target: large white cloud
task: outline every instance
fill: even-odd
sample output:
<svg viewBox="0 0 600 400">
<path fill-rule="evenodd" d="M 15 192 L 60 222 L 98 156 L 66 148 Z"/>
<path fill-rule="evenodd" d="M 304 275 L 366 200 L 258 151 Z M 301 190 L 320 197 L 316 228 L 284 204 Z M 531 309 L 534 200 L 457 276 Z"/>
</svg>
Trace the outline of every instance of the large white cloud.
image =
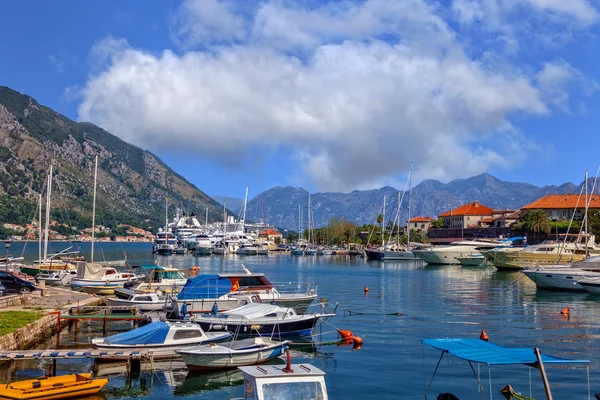
<svg viewBox="0 0 600 400">
<path fill-rule="evenodd" d="M 556 98 L 577 70 L 564 61 L 542 65 L 537 72 L 508 64 L 496 58 L 468 56 L 458 35 L 440 15 L 450 14 L 422 0 L 371 0 L 364 2 L 336 2 L 315 7 L 279 1 L 257 4 L 254 10 L 243 12 L 252 18 L 239 18 L 232 3 L 200 0 L 184 2 L 174 19 L 172 30 L 186 51 L 180 54 L 167 50 L 157 55 L 130 47 L 125 41 L 110 38 L 95 45 L 94 54 L 100 55 L 105 67 L 91 77 L 82 90 L 83 99 L 79 109 L 80 119 L 95 122 L 126 140 L 151 149 L 174 149 L 198 153 L 225 162 L 236 160 L 257 145 L 290 148 L 307 179 L 321 189 L 336 190 L 373 187 L 389 182 L 413 160 L 421 176 L 444 179 L 478 173 L 493 167 L 522 162 L 531 146 L 511 123 L 512 115 L 545 115 L 556 105 L 549 97 Z M 480 15 L 475 7 L 468 18 L 461 13 L 463 20 Z M 569 96 L 558 102 L 564 108 Z"/>
</svg>

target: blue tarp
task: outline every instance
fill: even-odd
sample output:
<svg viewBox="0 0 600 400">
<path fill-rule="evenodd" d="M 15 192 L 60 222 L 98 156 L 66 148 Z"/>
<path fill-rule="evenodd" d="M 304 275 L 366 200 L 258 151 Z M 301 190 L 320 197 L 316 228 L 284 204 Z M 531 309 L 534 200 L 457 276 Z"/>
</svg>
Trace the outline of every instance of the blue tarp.
<svg viewBox="0 0 600 400">
<path fill-rule="evenodd" d="M 176 297 L 180 300 L 209 299 L 217 298 L 230 292 L 232 288 L 232 282 L 227 278 L 223 278 L 218 275 L 203 274 L 193 278 L 188 279 L 184 287 Z"/>
<path fill-rule="evenodd" d="M 441 350 L 447 351 L 457 357 L 470 361 L 492 365 L 529 364 L 534 364 L 538 362 L 533 348 L 508 348 L 496 345 L 480 339 L 422 339 L 423 343 Z M 582 363 L 589 363 L 589 360 L 574 360 L 554 357 L 541 354 L 543 364 L 559 364 Z"/>
<path fill-rule="evenodd" d="M 119 334 L 110 336 L 105 338 L 105 343 L 109 344 L 130 345 L 157 344 L 164 343 L 169 330 L 169 326 L 166 322 L 154 322 L 139 328 Z"/>
</svg>

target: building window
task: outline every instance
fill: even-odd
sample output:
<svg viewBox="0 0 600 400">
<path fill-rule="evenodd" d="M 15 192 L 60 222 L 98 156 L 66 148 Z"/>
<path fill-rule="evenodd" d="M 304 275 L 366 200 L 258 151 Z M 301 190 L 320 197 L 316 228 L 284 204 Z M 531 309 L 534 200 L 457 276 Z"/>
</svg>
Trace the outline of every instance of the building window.
<svg viewBox="0 0 600 400">
<path fill-rule="evenodd" d="M 565 212 L 564 210 L 562 213 L 562 218 L 566 218 L 567 214 L 566 210 Z"/>
</svg>

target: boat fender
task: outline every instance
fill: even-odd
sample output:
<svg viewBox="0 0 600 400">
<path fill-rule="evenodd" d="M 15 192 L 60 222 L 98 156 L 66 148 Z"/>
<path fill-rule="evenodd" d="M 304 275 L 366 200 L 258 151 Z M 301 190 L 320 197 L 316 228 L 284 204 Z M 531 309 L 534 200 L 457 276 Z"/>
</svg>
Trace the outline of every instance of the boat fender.
<svg viewBox="0 0 600 400">
<path fill-rule="evenodd" d="M 353 337 L 353 335 L 352 331 L 348 330 L 344 330 L 338 329 L 338 332 L 343 339 L 352 339 Z"/>
<path fill-rule="evenodd" d="M 560 314 L 568 317 L 569 315 L 570 308 L 568 307 L 567 307 L 562 310 L 561 310 Z"/>
</svg>

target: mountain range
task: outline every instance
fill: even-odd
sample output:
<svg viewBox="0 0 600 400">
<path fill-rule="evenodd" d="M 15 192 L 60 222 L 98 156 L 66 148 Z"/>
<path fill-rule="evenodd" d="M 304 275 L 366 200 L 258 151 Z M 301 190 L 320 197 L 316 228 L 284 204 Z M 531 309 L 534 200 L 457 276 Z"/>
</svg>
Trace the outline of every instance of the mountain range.
<svg viewBox="0 0 600 400">
<path fill-rule="evenodd" d="M 435 180 L 424 180 L 413 188 L 411 194 L 411 216 L 430 216 L 436 218 L 440 214 L 463 204 L 477 200 L 489 207 L 496 209 L 517 209 L 546 195 L 579 192 L 581 187 L 571 183 L 565 183 L 559 186 L 554 185 L 541 187 L 526 183 L 510 182 L 503 181 L 489 174 L 485 173 L 480 175 L 464 179 L 458 179 L 445 183 Z M 374 223 L 379 213 L 383 213 L 383 199 L 386 198 L 386 222 L 396 218 L 399 197 L 403 192 L 388 186 L 379 189 L 341 193 L 329 192 L 311 193 L 311 206 L 313 214 L 313 226 L 324 226 L 330 217 L 342 217 L 359 225 Z M 307 225 L 308 192 L 303 188 L 277 186 L 259 194 L 248 202 L 247 220 L 260 221 L 264 219 L 268 223 L 284 229 L 297 231 L 299 227 L 299 207 L 301 207 L 302 217 L 301 226 L 305 229 Z M 409 197 L 407 193 L 403 198 L 400 220 L 404 224 L 408 216 Z"/>
<path fill-rule="evenodd" d="M 52 162 L 54 170 L 52 193 L 52 220 L 80 228 L 91 226 L 94 167 L 94 160 L 98 155 L 97 224 L 108 226 L 123 223 L 154 230 L 164 224 L 166 198 L 169 205 L 169 217 L 173 215 L 176 206 L 195 211 L 204 216 L 205 210 L 209 209 L 209 220 L 217 220 L 223 213 L 219 204 L 170 168 L 152 153 L 127 143 L 97 126 L 89 123 L 78 123 L 40 104 L 29 96 L 20 94 L 12 89 L 0 85 L 0 222 L 21 223 L 31 222 L 36 212 L 39 193 L 45 192 L 46 175 Z"/>
</svg>

